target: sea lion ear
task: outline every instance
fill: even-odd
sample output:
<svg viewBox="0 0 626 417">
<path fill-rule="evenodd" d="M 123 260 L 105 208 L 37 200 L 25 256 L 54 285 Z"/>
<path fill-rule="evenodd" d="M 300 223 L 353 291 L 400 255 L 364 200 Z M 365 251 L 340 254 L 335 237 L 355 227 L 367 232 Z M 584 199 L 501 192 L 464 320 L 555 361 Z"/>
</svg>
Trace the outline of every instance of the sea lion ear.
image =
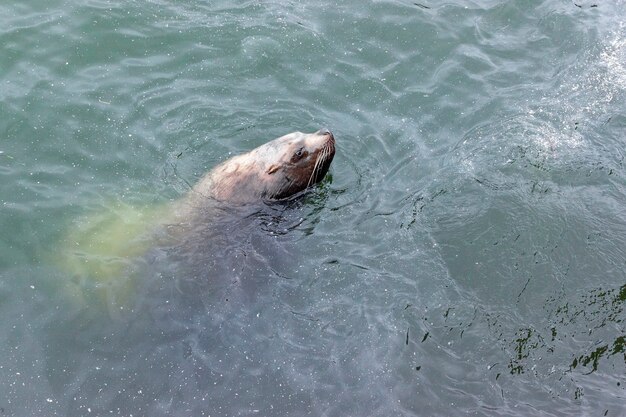
<svg viewBox="0 0 626 417">
<path fill-rule="evenodd" d="M 273 164 L 267 169 L 266 173 L 269 175 L 270 175 L 276 172 L 280 169 L 280 166 L 278 165 Z"/>
</svg>

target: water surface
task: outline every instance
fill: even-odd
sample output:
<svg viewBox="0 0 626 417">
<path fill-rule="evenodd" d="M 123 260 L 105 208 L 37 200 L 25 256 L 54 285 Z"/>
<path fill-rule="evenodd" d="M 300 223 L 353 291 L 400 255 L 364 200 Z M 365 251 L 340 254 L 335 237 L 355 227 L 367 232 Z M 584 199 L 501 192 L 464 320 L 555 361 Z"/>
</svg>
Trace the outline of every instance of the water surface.
<svg viewBox="0 0 626 417">
<path fill-rule="evenodd" d="M 0 5 L 0 231 L 0 414 L 14 416 L 47 415 L 201 416 L 491 415 L 623 415 L 626 411 L 626 311 L 626 189 L 624 160 L 626 141 L 626 3 L 589 1 L 309 2 L 38 1 Z M 197 234 L 184 245 L 149 244 L 119 268 L 108 269 L 124 298 L 98 294 L 102 282 L 59 262 L 75 231 L 103 216 L 110 220 L 90 235 L 97 250 L 112 242 L 128 242 L 127 233 L 185 194 L 205 172 L 221 160 L 294 130 L 313 131 L 328 126 L 337 138 L 337 153 L 327 180 L 298 201 L 262 207 Z"/>
</svg>

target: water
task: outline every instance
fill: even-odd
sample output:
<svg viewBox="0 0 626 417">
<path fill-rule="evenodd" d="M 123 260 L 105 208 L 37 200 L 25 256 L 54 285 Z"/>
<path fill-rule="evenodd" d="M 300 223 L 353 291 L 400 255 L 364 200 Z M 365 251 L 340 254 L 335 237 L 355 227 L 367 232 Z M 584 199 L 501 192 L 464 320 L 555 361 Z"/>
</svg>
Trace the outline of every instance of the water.
<svg viewBox="0 0 626 417">
<path fill-rule="evenodd" d="M 238 416 L 450 415 L 625 415 L 626 190 L 624 160 L 626 121 L 626 3 L 585 1 L 347 2 L 207 2 L 70 0 L 10 2 L 0 6 L 0 161 L 2 214 L 0 221 L 0 415 Z M 69 270 L 61 255 L 82 223 L 115 213 L 90 239 L 124 253 L 129 233 L 180 196 L 217 162 L 293 130 L 312 131 L 324 126 L 334 131 L 338 149 L 328 180 L 297 202 L 267 207 L 250 216 L 235 216 L 181 248 L 143 247 L 121 267 L 107 270 L 119 297 L 97 294 L 102 282 Z"/>
</svg>

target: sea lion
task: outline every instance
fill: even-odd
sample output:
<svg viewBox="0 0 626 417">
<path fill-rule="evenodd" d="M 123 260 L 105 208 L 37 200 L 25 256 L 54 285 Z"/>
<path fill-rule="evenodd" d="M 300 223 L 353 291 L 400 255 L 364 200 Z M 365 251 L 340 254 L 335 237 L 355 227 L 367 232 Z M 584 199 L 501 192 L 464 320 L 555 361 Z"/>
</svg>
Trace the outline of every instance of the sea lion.
<svg viewBox="0 0 626 417">
<path fill-rule="evenodd" d="M 222 202 L 241 204 L 264 200 L 278 200 L 287 198 L 322 180 L 327 173 L 335 153 L 335 138 L 329 130 L 322 129 L 310 134 L 294 132 L 278 138 L 245 153 L 229 159 L 215 167 L 194 186 L 189 195 L 191 206 L 198 204 L 200 199 L 209 198 Z"/>
<path fill-rule="evenodd" d="M 151 248 L 180 247 L 191 258 L 205 247 L 200 244 L 207 240 L 218 239 L 225 226 L 237 219 L 237 208 L 254 208 L 250 203 L 288 198 L 321 181 L 327 172 L 335 154 L 335 138 L 329 130 L 322 129 L 312 134 L 293 132 L 223 162 L 207 173 L 186 195 L 172 203 L 156 206 L 137 207 L 121 203 L 113 204 L 105 213 L 94 213 L 76 220 L 64 240 L 63 249 L 55 251 L 57 262 L 69 277 L 68 288 L 77 299 L 85 299 L 88 293 L 101 294 L 110 310 L 114 311 L 132 297 L 136 272 L 144 263 L 143 258 Z M 213 242 L 217 247 L 221 243 Z"/>
</svg>

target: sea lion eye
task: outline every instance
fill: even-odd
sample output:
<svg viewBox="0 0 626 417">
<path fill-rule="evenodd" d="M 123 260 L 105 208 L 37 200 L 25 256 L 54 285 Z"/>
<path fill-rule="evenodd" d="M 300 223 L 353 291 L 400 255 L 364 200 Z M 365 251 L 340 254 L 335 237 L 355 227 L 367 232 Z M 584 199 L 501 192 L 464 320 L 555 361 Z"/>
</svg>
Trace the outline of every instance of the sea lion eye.
<svg viewBox="0 0 626 417">
<path fill-rule="evenodd" d="M 296 162 L 297 161 L 306 155 L 306 152 L 304 148 L 300 148 L 294 153 L 292 158 L 292 162 Z"/>
</svg>

